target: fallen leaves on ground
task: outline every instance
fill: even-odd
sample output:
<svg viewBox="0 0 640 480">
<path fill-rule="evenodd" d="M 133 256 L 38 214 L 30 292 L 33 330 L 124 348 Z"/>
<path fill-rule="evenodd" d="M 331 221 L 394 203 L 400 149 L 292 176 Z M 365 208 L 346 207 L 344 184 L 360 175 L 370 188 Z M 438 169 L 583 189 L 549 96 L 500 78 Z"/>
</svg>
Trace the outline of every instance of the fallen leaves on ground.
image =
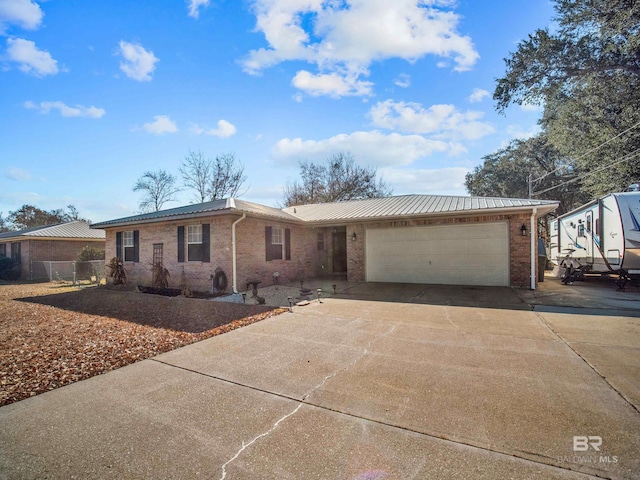
<svg viewBox="0 0 640 480">
<path fill-rule="evenodd" d="M 154 356 L 194 342 L 227 332 L 283 312 L 281 308 L 226 303 L 178 297 L 172 298 L 96 287 L 80 288 L 49 284 L 0 284 L 0 406 L 14 402 Z"/>
</svg>

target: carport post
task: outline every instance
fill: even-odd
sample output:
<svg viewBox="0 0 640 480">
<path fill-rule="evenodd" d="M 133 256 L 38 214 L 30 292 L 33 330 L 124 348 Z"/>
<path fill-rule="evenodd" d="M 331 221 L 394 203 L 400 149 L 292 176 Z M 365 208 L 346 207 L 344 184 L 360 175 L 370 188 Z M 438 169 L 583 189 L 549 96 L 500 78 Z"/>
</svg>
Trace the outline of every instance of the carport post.
<svg viewBox="0 0 640 480">
<path fill-rule="evenodd" d="M 530 277 L 531 281 L 530 283 L 532 291 L 536 289 L 536 274 L 537 274 L 535 266 L 536 256 L 535 248 L 536 246 L 537 233 L 535 228 L 536 224 L 536 220 L 537 208 L 534 207 L 531 215 L 530 224 L 530 236 L 531 244 L 530 248 L 531 252 L 531 273 Z"/>
</svg>

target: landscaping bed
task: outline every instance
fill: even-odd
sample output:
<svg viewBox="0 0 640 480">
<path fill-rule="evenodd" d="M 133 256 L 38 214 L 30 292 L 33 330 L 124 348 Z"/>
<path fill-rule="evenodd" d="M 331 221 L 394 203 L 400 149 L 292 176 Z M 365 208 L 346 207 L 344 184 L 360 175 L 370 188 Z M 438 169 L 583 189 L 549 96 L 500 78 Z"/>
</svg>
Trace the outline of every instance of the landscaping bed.
<svg viewBox="0 0 640 480">
<path fill-rule="evenodd" d="M 145 359 L 170 350 L 256 322 L 284 311 L 278 308 L 217 302 L 179 297 L 167 297 L 95 287 L 83 288 L 48 283 L 44 284 L 0 284 L 0 405 L 4 405 Z"/>
</svg>

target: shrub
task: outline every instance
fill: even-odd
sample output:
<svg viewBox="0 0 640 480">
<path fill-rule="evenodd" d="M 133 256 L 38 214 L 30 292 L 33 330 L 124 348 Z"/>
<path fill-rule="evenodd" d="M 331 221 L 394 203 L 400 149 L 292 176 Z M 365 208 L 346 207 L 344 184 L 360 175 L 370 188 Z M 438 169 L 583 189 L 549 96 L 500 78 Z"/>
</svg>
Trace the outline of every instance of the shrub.
<svg viewBox="0 0 640 480">
<path fill-rule="evenodd" d="M 5 280 L 12 281 L 19 280 L 21 275 L 20 264 L 15 263 L 11 258 L 5 257 L 0 257 L 0 279 Z"/>
<path fill-rule="evenodd" d="M 78 255 L 78 261 L 82 262 L 96 260 L 105 260 L 105 250 L 97 248 L 92 246 L 86 245 L 82 249 Z"/>
<path fill-rule="evenodd" d="M 113 280 L 113 284 L 115 285 L 126 284 L 126 272 L 121 258 L 113 257 L 107 266 L 111 270 L 109 275 Z"/>
</svg>

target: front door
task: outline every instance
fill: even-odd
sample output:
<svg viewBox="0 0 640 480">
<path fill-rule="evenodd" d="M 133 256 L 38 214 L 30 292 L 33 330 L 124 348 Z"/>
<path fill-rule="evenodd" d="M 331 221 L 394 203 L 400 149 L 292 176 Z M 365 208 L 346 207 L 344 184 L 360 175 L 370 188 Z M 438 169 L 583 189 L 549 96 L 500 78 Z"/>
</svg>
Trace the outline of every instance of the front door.
<svg viewBox="0 0 640 480">
<path fill-rule="evenodd" d="M 332 253 L 333 273 L 347 273 L 347 254 L 346 229 L 344 229 L 337 230 L 332 233 Z"/>
</svg>

